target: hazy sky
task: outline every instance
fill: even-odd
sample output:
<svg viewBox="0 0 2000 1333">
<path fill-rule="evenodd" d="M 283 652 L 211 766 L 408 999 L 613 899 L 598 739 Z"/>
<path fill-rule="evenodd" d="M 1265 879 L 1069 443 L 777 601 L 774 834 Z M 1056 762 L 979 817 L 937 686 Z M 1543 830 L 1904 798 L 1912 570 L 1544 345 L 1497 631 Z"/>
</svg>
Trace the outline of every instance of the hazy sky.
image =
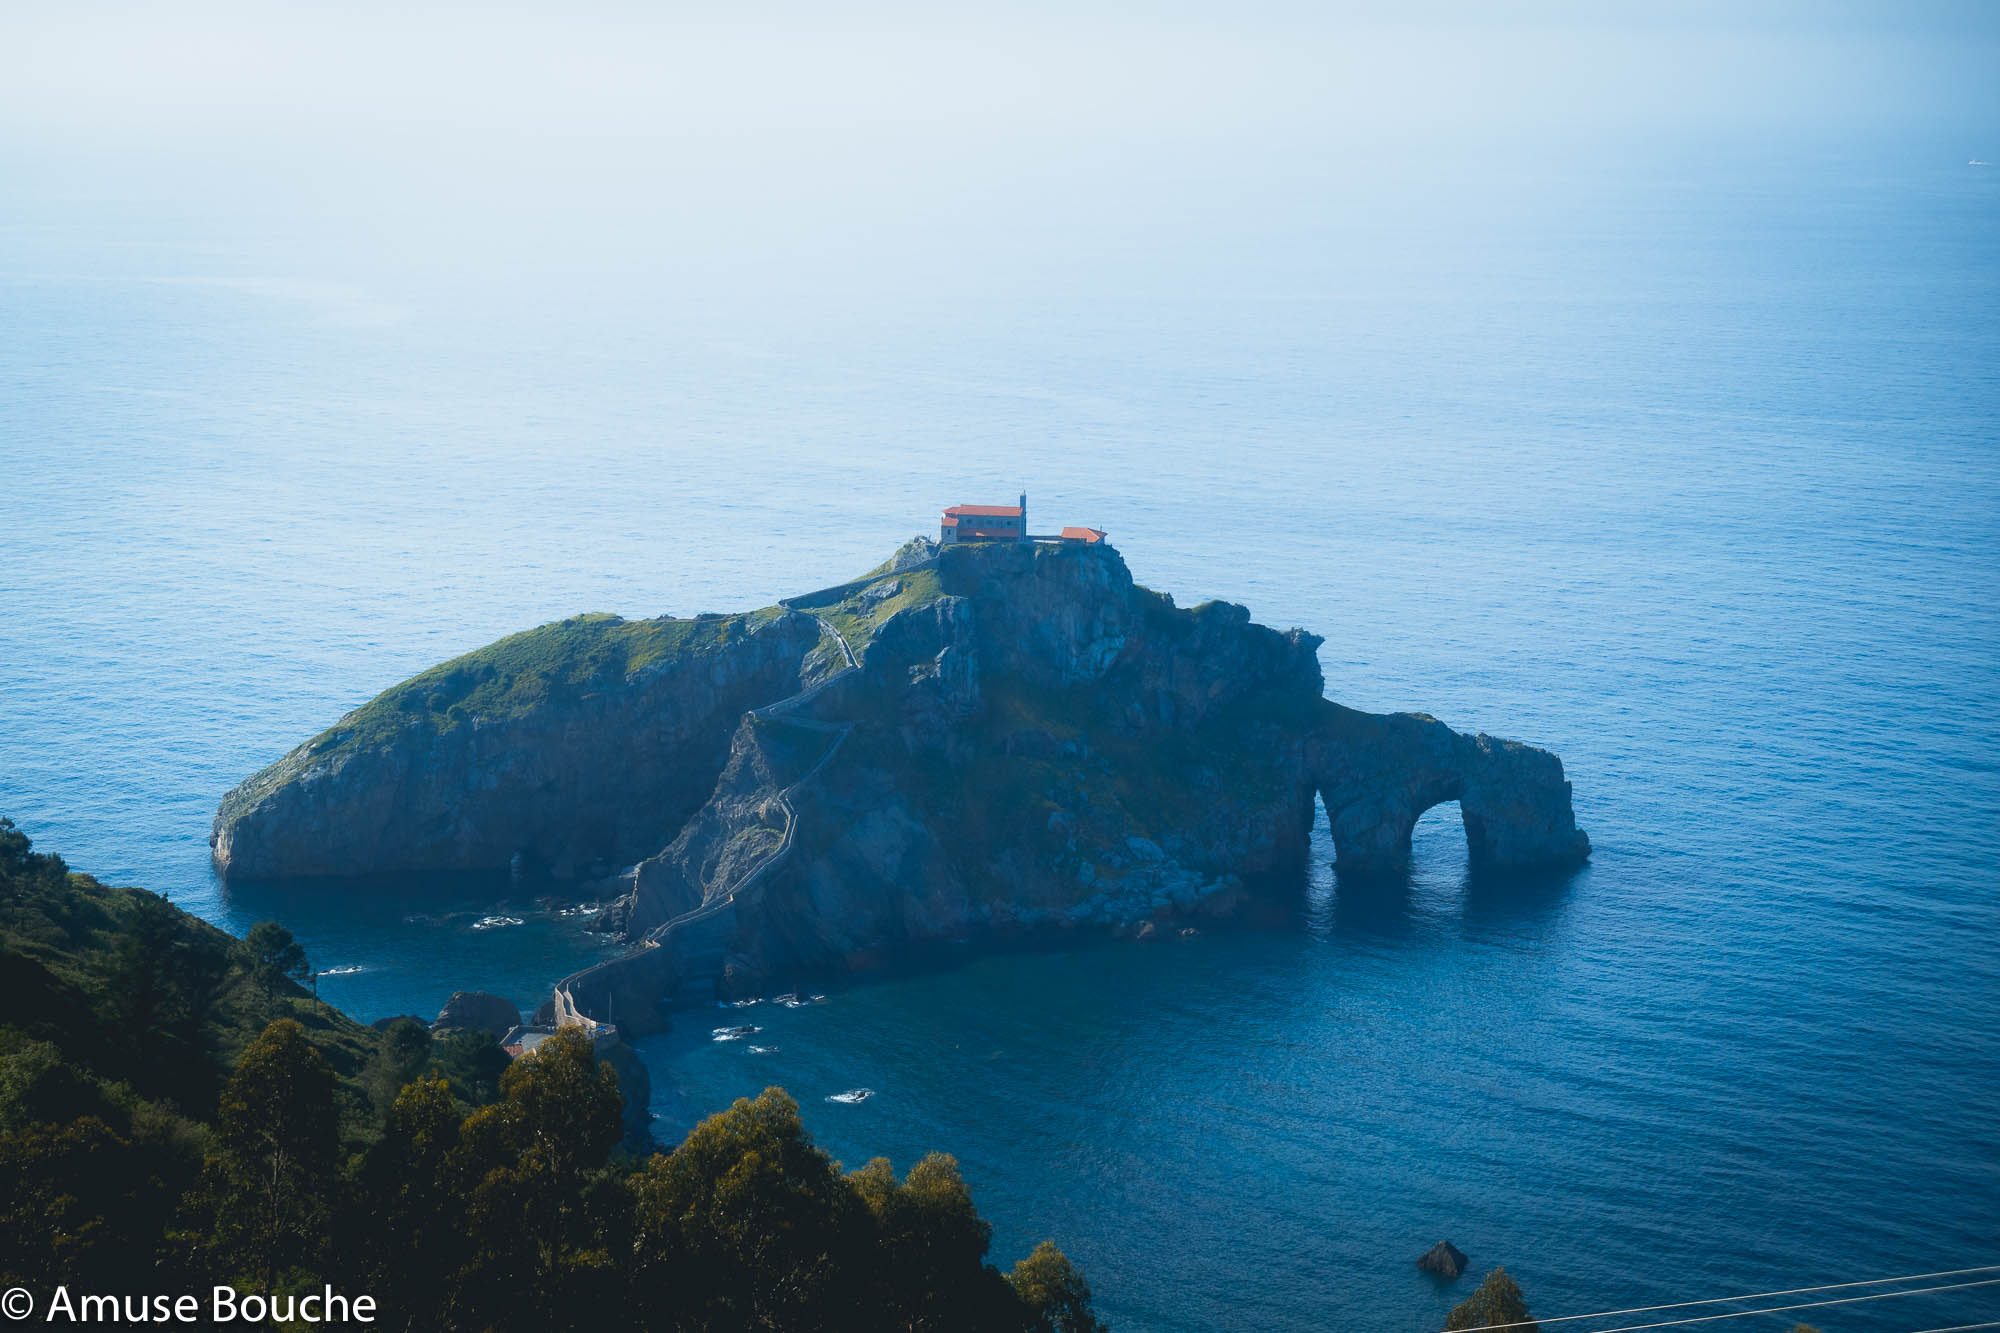
<svg viewBox="0 0 2000 1333">
<path fill-rule="evenodd" d="M 1198 226 L 1209 213 L 1272 219 L 1338 199 L 1371 198 L 1468 164 L 1508 178 L 1580 161 L 1613 162 L 1682 153 L 1775 154 L 1878 151 L 2000 159 L 2000 4 L 1445 4 L 1205 3 L 945 6 L 940 4 L 540 5 L 35 4 L 5 0 L 0 12 L 0 164 L 14 209 L 42 217 L 78 201 L 127 202 L 192 217 L 315 217 L 349 234 L 435 249 L 506 234 L 618 248 L 649 232 L 695 247 L 810 248 L 823 237 L 900 236 L 895 246 L 929 245 L 954 229 L 981 230 L 991 244 L 1022 228 Z"/>
<path fill-rule="evenodd" d="M 1990 122 L 2000 104 L 2000 5 L 1966 3 L 1450 4 L 783 5 L 100 5 L 81 0 L 61 5 L 7 4 L 0 26 L 0 105 L 14 134 L 59 129 L 246 137 L 309 130 L 344 138 L 426 129 L 708 135 L 811 129 L 873 136 L 945 128 L 977 134 L 1225 130 L 1310 120 L 1339 137 L 1568 128 L 1769 127 L 1828 122 L 1854 127 Z"/>
</svg>

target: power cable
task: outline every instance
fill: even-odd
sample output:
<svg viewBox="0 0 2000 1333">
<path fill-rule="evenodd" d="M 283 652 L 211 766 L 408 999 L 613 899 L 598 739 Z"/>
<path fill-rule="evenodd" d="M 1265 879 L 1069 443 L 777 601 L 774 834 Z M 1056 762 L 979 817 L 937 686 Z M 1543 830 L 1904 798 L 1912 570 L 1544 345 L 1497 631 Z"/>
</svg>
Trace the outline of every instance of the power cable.
<svg viewBox="0 0 2000 1333">
<path fill-rule="evenodd" d="M 1967 1268 L 1746 1294 L 1562 1316 L 1514 1323 L 1489 1324 L 1458 1331 L 1456 1333 L 1485 1333 L 1489 1330 L 1501 1330 L 1523 1326 L 1527 1322 L 1544 1325 L 1714 1304 L 1766 1299 L 1797 1294 L 1809 1294 L 1860 1287 L 2000 1271 L 2000 1264 Z"/>
<path fill-rule="evenodd" d="M 1701 1316 L 1600 1330 L 1596 1333 L 1634 1333 L 1643 1330 L 1805 1309 L 1864 1302 L 1905 1296 L 2000 1285 L 2000 1278 L 1972 1282 L 1951 1284 L 1925 1288 L 1908 1288 L 1857 1296 Z"/>
</svg>

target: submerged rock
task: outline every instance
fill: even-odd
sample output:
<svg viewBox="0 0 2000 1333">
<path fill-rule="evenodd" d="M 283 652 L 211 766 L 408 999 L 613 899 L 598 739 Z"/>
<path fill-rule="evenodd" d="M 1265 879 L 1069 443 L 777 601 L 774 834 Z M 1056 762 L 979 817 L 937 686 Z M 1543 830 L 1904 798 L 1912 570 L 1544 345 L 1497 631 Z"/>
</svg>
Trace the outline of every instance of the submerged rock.
<svg viewBox="0 0 2000 1333">
<path fill-rule="evenodd" d="M 1416 1260 L 1416 1266 L 1420 1269 L 1448 1280 L 1455 1279 L 1464 1272 L 1468 1262 L 1467 1256 L 1448 1241 L 1441 1241 Z"/>
</svg>

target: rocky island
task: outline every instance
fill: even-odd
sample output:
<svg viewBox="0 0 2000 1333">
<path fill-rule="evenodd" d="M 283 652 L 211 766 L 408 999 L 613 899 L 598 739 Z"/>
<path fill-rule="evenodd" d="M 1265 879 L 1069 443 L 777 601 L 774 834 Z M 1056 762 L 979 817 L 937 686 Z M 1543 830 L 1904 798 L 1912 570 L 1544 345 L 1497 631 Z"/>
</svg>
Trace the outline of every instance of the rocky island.
<svg viewBox="0 0 2000 1333">
<path fill-rule="evenodd" d="M 1458 802 L 1473 865 L 1482 871 L 1572 867 L 1589 855 L 1559 758 L 1541 748 L 1454 730 L 1426 714 L 1366 714 L 1326 700 L 1314 634 L 1255 625 L 1244 607 L 1216 601 L 1185 609 L 1138 584 L 1109 545 L 1028 541 L 940 545 L 919 537 L 868 576 L 748 614 L 639 621 L 585 615 L 509 637 L 395 686 L 225 796 L 210 840 L 220 872 L 233 879 L 529 868 L 616 901 L 602 918 L 633 950 L 559 983 L 550 1010 L 649 1031 L 674 998 L 756 992 L 774 977 L 883 959 L 936 942 L 1052 928 L 1109 930 L 1227 915 L 1301 882 L 1316 807 L 1324 805 L 1342 873 L 1391 873 L 1407 863 L 1414 822 L 1435 804 Z"/>
</svg>

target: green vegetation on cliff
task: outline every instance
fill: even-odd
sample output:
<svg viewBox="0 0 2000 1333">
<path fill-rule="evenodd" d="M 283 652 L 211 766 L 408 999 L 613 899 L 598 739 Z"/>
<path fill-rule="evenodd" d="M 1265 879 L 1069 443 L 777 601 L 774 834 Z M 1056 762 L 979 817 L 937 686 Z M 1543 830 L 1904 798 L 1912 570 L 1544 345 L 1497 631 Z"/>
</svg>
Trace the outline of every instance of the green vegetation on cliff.
<svg viewBox="0 0 2000 1333">
<path fill-rule="evenodd" d="M 221 817 L 230 818 L 309 767 L 342 754 L 385 746 L 415 727 L 441 735 L 462 726 L 493 724 L 527 716 L 556 701 L 576 700 L 692 654 L 728 646 L 785 612 L 775 606 L 741 614 L 631 620 L 607 613 L 583 614 L 517 633 L 438 665 L 376 696 L 224 798 Z"/>
<path fill-rule="evenodd" d="M 1089 691 L 1040 688 L 1015 679 L 990 683 L 984 692 L 989 707 L 982 730 L 986 743 L 1016 760 L 1011 765 L 976 768 L 966 775 L 965 805 L 1009 801 L 1009 788 L 1046 795 L 1087 781 L 1090 803 L 1118 813 L 1120 826 L 1162 829 L 1194 827 L 1219 798 L 1251 805 L 1282 800 L 1288 793 L 1284 773 L 1268 763 L 1268 753 L 1292 727 L 1314 725 L 1337 710 L 1330 703 L 1272 689 L 1229 702 L 1193 728 L 1139 732 L 1094 708 Z"/>
<path fill-rule="evenodd" d="M 926 567 L 900 573 L 886 573 L 842 586 L 828 594 L 811 594 L 786 600 L 786 605 L 821 617 L 836 627 L 857 655 L 864 654 L 876 631 L 896 614 L 904 610 L 928 605 L 944 595 L 935 567 Z"/>
<path fill-rule="evenodd" d="M 58 1104 L 123 1122 L 147 1106 L 163 1114 L 207 1117 L 236 1058 L 269 1023 L 283 1017 L 300 1021 L 340 1078 L 353 1123 L 367 1120 L 360 1080 L 376 1051 L 378 1035 L 311 999 L 266 956 L 144 889 L 111 887 L 69 870 L 60 857 L 33 852 L 28 839 L 10 821 L 0 817 L 0 987 L 10 999 L 0 1017 L 0 1126 Z M 289 934 L 268 922 L 254 931 L 276 955 L 285 955 Z"/>
<path fill-rule="evenodd" d="M 291 1327 L 284 1300 L 322 1288 L 374 1298 L 378 1322 L 400 1330 L 677 1330 L 880 1328 L 1099 1333 L 1086 1283 L 1060 1251 L 1045 1243 L 1006 1276 L 985 1261 L 991 1237 L 952 1158 L 932 1153 L 899 1179 L 885 1159 L 846 1173 L 811 1141 L 794 1102 L 775 1087 L 702 1122 L 677 1149 L 639 1163 L 614 1153 L 624 1131 L 617 1078 L 578 1031 L 565 1031 L 510 1065 L 485 1036 L 436 1039 L 413 1020 L 367 1030 L 309 999 L 292 981 L 305 960 L 289 934 L 268 922 L 239 942 L 141 890 L 109 888 L 34 850 L 11 822 L 0 818 L 0 979 L 11 1002 L 0 1018 L 0 1284 L 118 1296 L 232 1287 L 278 1296 L 274 1324 Z"/>
</svg>

